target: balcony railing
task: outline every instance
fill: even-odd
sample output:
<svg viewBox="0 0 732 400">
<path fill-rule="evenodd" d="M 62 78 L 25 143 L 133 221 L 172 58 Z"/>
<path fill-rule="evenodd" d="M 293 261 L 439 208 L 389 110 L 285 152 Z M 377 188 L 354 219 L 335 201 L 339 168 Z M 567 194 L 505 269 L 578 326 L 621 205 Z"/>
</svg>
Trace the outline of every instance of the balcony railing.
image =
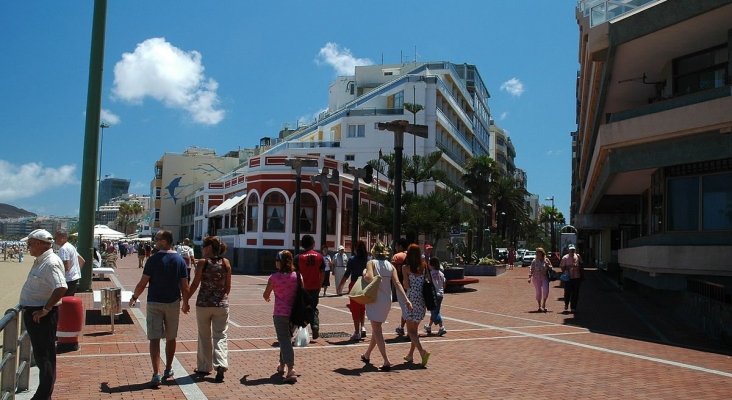
<svg viewBox="0 0 732 400">
<path fill-rule="evenodd" d="M 579 10 L 583 12 L 583 15 L 590 17 L 590 27 L 594 27 L 650 3 L 660 2 L 662 0 L 580 0 L 578 3 Z"/>
<path fill-rule="evenodd" d="M 697 92 L 660 101 L 645 105 L 629 110 L 613 113 L 608 118 L 608 123 L 612 123 L 656 113 L 709 101 L 721 98 L 732 96 L 732 86 L 725 86 Z"/>
<path fill-rule="evenodd" d="M 400 115 L 404 114 L 404 108 L 382 108 L 384 109 L 376 108 L 366 108 L 364 109 L 360 109 L 350 110 L 346 112 L 346 116 L 366 116 L 389 115 Z"/>
</svg>

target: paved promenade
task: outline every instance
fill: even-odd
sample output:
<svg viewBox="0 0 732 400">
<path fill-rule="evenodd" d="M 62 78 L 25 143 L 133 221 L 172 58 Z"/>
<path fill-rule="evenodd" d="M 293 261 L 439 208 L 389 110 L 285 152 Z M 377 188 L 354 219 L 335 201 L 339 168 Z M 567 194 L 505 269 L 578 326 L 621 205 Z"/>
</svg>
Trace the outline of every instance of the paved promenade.
<svg viewBox="0 0 732 400">
<path fill-rule="evenodd" d="M 394 328 L 400 312 L 394 307 L 385 326 L 387 351 L 395 367 L 389 372 L 381 372 L 372 367 L 365 368 L 359 359 L 370 337 L 359 343 L 348 342 L 352 327 L 345 297 L 320 298 L 321 338 L 295 352 L 296 369 L 301 375 L 295 385 L 282 384 L 274 369 L 279 361 L 271 315 L 272 305 L 261 300 L 267 277 L 235 275 L 233 279 L 229 333 L 229 369 L 224 383 L 214 383 L 213 375 L 202 379 L 195 378 L 196 340 L 195 310 L 181 317 L 177 355 L 174 367 L 176 379 L 156 389 L 149 388 L 151 367 L 144 327 L 144 300 L 141 307 L 121 316 L 112 335 L 108 321 L 87 311 L 88 320 L 80 340 L 81 350 L 59 355 L 55 399 L 393 399 L 398 398 L 533 399 L 729 399 L 732 388 L 732 350 L 704 339 L 700 334 L 664 319 L 664 313 L 629 293 L 621 292 L 591 269 L 582 290 L 578 315 L 563 315 L 562 291 L 552 283 L 548 313 L 537 313 L 532 286 L 527 283 L 528 268 L 517 268 L 498 277 L 484 277 L 468 291 L 445 295 L 443 312 L 448 332 L 444 337 L 422 336 L 422 343 L 432 354 L 427 368 L 400 363 L 410 343 L 395 339 Z M 120 260 L 117 276 L 110 281 L 93 281 L 94 289 L 118 285 L 132 291 L 141 273 L 134 256 Z M 92 308 L 91 293 L 80 294 L 87 310 Z M 380 357 L 375 350 L 371 361 L 380 366 Z M 23 393 L 15 398 L 28 399 L 32 393 Z"/>
</svg>

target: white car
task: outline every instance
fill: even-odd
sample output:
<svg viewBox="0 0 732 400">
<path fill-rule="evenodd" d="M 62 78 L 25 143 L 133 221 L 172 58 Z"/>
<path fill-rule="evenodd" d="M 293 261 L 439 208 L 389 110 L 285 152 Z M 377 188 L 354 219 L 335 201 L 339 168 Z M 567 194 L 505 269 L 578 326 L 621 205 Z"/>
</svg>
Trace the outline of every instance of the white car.
<svg viewBox="0 0 732 400">
<path fill-rule="evenodd" d="M 529 266 L 535 258 L 536 256 L 536 252 L 527 250 L 521 259 L 521 262 L 522 266 Z"/>
</svg>

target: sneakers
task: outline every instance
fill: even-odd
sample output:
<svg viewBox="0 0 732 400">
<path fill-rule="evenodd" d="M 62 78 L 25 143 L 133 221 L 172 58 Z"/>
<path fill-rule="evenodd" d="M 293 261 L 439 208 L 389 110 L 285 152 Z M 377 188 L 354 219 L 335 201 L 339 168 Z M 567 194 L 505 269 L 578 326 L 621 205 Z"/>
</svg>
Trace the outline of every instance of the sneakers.
<svg viewBox="0 0 732 400">
<path fill-rule="evenodd" d="M 424 325 L 424 330 L 427 335 L 428 335 L 432 334 L 431 327 L 430 325 Z"/>
<path fill-rule="evenodd" d="M 443 327 L 441 327 L 438 332 L 438 336 L 444 336 L 446 333 L 446 329 Z"/>
<path fill-rule="evenodd" d="M 404 329 L 400 327 L 397 327 L 395 330 L 396 334 L 399 336 L 404 336 L 405 334 Z"/>
<path fill-rule="evenodd" d="M 361 335 L 360 335 L 362 339 L 367 337 L 367 333 L 365 329 L 362 329 L 361 331 Z"/>
<path fill-rule="evenodd" d="M 164 373 L 162 376 L 162 380 L 166 380 L 173 377 L 174 375 L 174 371 L 171 369 L 166 369 L 165 368 Z"/>
<path fill-rule="evenodd" d="M 157 374 L 154 374 L 151 379 L 150 384 L 151 386 L 156 388 L 160 386 L 161 384 L 161 375 Z"/>
<path fill-rule="evenodd" d="M 358 333 L 354 333 L 350 338 L 351 341 L 359 341 L 361 339 L 361 335 Z"/>
</svg>

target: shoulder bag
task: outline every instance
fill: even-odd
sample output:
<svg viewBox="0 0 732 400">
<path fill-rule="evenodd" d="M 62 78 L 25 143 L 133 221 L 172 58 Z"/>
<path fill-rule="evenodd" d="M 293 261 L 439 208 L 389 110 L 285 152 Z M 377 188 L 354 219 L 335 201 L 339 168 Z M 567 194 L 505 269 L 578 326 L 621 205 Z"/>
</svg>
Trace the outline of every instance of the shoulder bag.
<svg viewBox="0 0 732 400">
<path fill-rule="evenodd" d="M 298 284 L 290 316 L 290 322 L 293 326 L 304 327 L 313 321 L 314 313 L 310 299 L 310 295 L 303 288 L 300 274 L 298 270 L 296 273 Z"/>
<path fill-rule="evenodd" d="M 425 306 L 427 310 L 435 310 L 437 303 L 436 299 L 437 295 L 435 287 L 432 281 L 430 273 L 428 272 L 428 268 L 425 268 L 424 281 L 422 289 L 422 293 L 424 298 Z"/>
<path fill-rule="evenodd" d="M 349 298 L 360 304 L 368 304 L 376 302 L 379 288 L 382 278 L 378 272 L 377 266 L 374 262 L 373 266 L 374 272 L 374 276 L 371 282 L 366 282 L 363 278 L 363 276 L 359 277 L 349 293 Z M 373 260 L 368 262 L 373 263 Z"/>
</svg>

